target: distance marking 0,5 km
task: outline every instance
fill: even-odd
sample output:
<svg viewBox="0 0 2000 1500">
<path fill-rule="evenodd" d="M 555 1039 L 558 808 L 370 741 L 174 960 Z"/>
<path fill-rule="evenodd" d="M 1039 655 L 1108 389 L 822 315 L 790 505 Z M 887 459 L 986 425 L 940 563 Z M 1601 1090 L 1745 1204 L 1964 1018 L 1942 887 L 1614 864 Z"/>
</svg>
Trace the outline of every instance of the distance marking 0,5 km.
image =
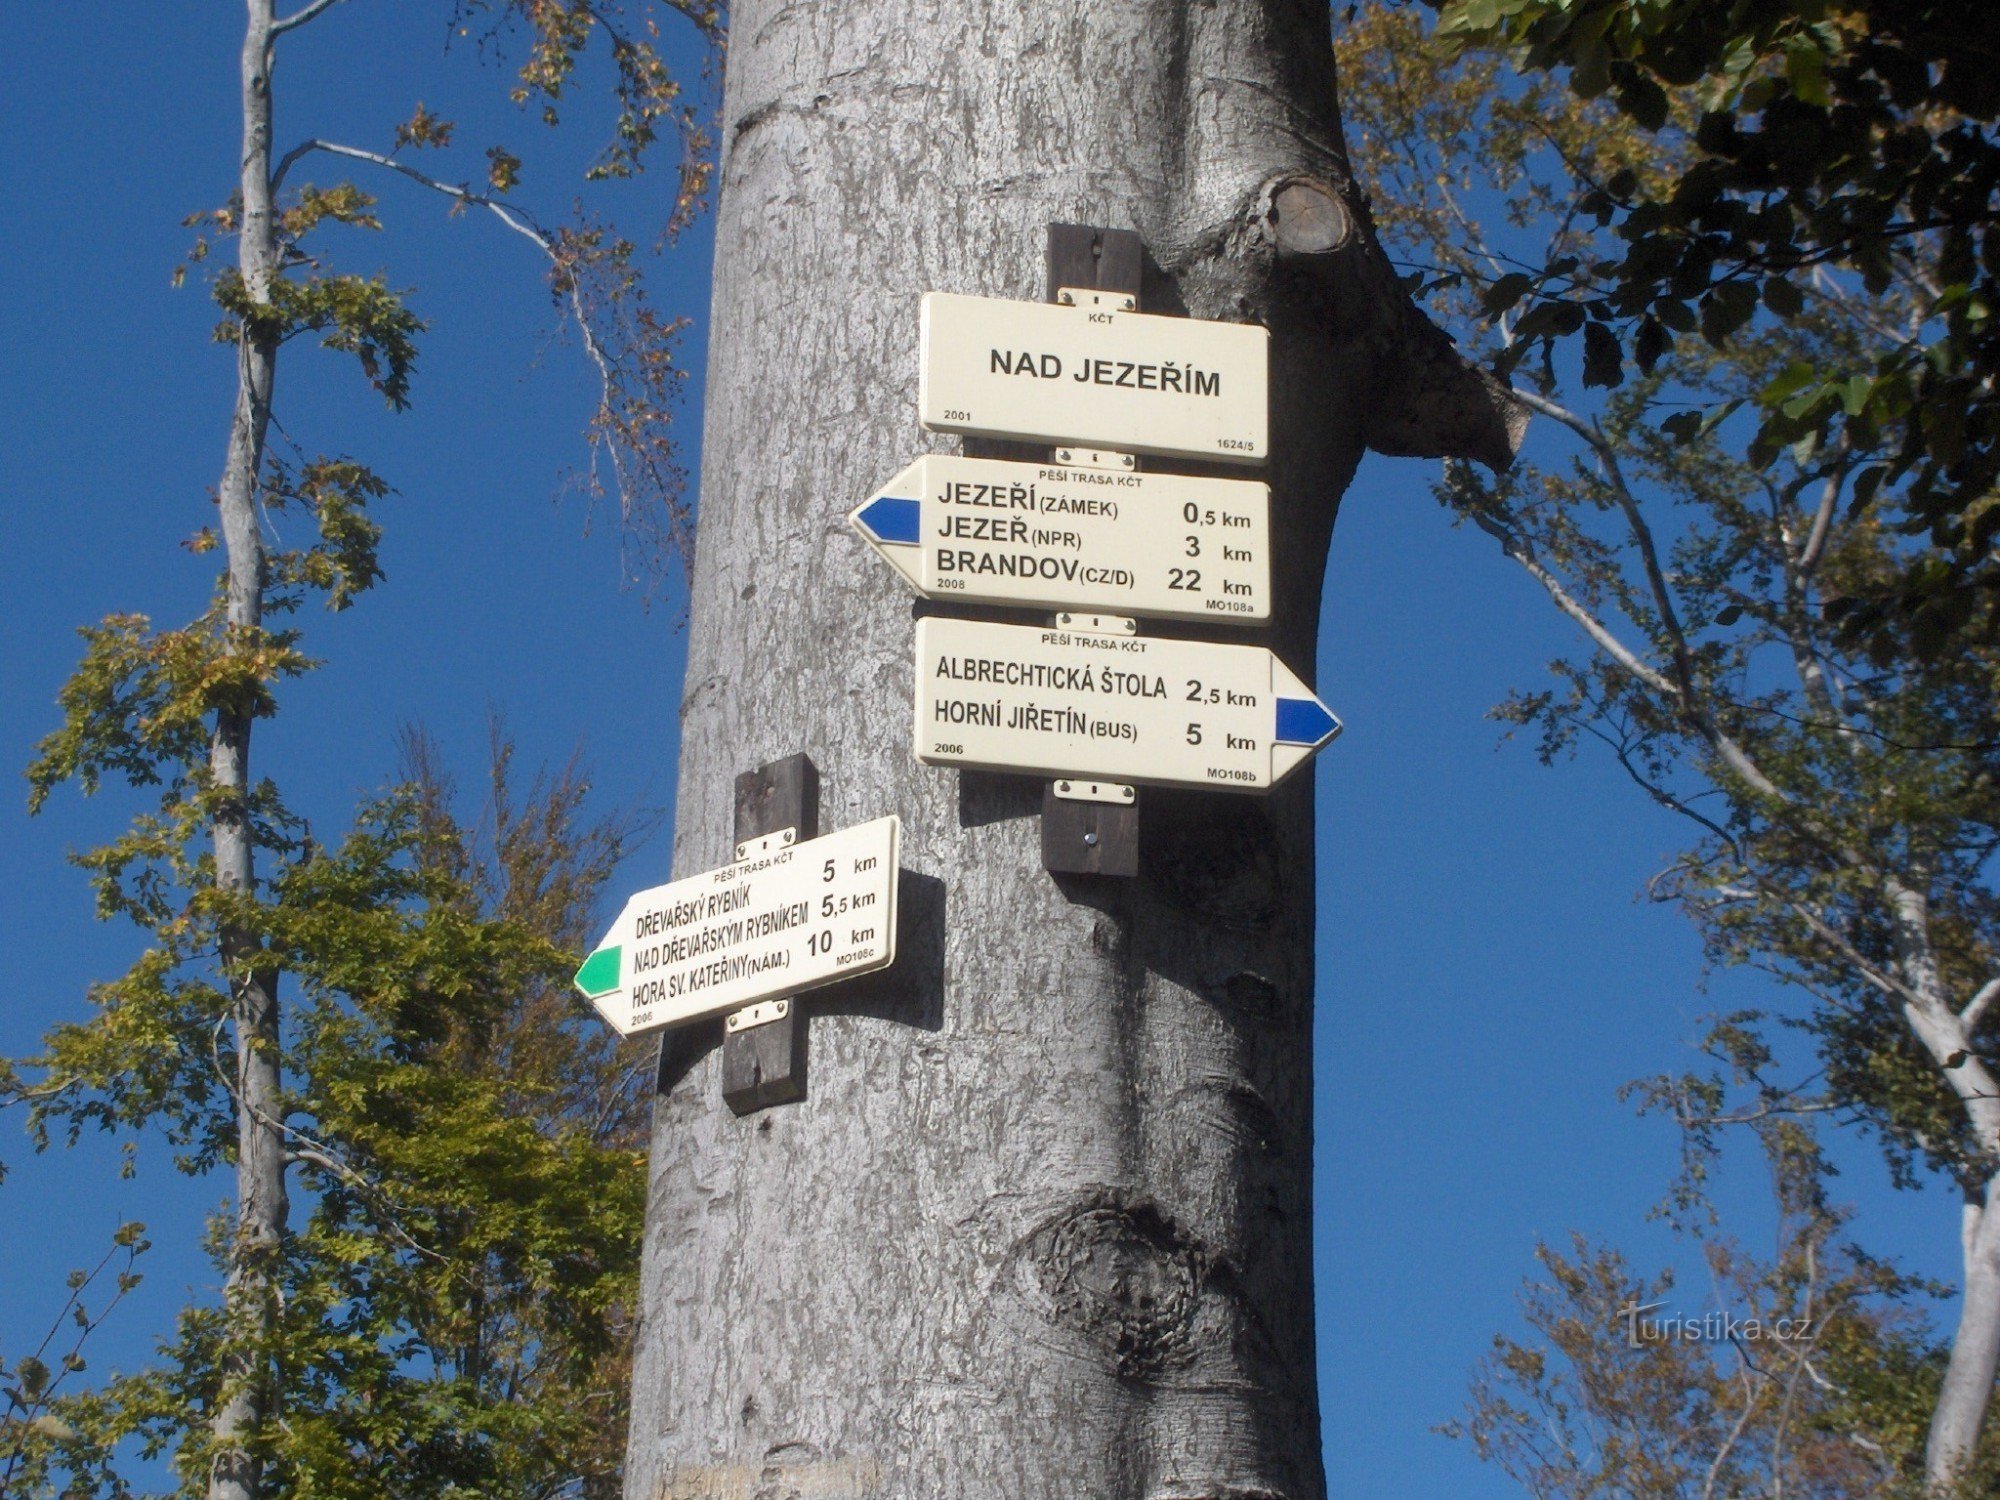
<svg viewBox="0 0 2000 1500">
<path fill-rule="evenodd" d="M 613 1028 L 627 1036 L 680 1024 L 887 967 L 894 962 L 900 821 L 892 815 L 642 892 L 630 898 L 609 931 L 576 972 L 574 983 Z"/>
<path fill-rule="evenodd" d="M 1256 792 L 1267 790 L 1341 732 L 1339 721 L 1273 653 L 1262 647 L 1001 624 L 932 616 L 916 626 L 915 751 L 921 762 L 1027 773 Z"/>
<path fill-rule="evenodd" d="M 929 455 L 915 461 L 849 516 L 854 527 L 926 597 L 1220 622 L 1260 623 L 1270 619 L 1269 488 L 1260 482 Z"/>
<path fill-rule="evenodd" d="M 1268 332 L 1259 326 L 929 292 L 923 300 L 919 419 L 928 430 L 1094 445 L 1124 451 L 1190 456 L 1231 463 L 1262 464 L 1268 459 Z"/>
</svg>

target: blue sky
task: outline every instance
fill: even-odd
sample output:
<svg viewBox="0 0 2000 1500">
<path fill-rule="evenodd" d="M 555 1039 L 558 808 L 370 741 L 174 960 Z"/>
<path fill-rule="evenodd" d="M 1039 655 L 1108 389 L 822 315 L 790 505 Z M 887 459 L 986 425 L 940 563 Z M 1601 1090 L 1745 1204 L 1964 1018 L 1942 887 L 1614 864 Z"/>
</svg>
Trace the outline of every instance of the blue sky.
<svg viewBox="0 0 2000 1500">
<path fill-rule="evenodd" d="M 1546 602 L 1478 533 L 1454 530 L 1428 493 L 1429 466 L 1370 457 L 1344 502 L 1329 569 L 1318 687 L 1349 730 L 1318 762 L 1320 849 L 1316 1246 L 1327 1469 L 1336 1496 L 1508 1496 L 1514 1488 L 1429 1429 L 1461 1408 L 1467 1372 L 1498 1330 L 1517 1330 L 1517 1289 L 1537 1241 L 1581 1230 L 1620 1241 L 1643 1269 L 1686 1255 L 1647 1215 L 1675 1167 L 1669 1127 L 1635 1119 L 1615 1092 L 1630 1077 L 1687 1064 L 1699 1014 L 1763 997 L 1751 980 L 1720 975 L 1706 994 L 1692 931 L 1637 893 L 1683 835 L 1600 760 L 1545 771 L 1525 745 L 1504 745 L 1486 710 L 1572 643 Z M 324 669 L 294 689 L 256 756 L 326 835 L 391 774 L 398 728 L 423 722 L 471 785 L 481 773 L 489 714 L 504 713 L 528 765 L 586 750 L 603 804 L 671 805 L 682 653 L 677 606 L 623 587 L 616 529 L 564 490 L 592 399 L 576 348 L 556 339 L 533 250 L 478 217 L 451 219 L 416 187 L 382 185 L 387 234 L 346 246 L 349 269 L 387 269 L 431 323 L 411 413 L 393 417 L 344 367 L 301 350 L 282 370 L 279 412 L 302 445 L 355 453 L 391 479 L 385 585 L 344 617 L 308 621 Z M 227 423 L 232 362 L 207 336 L 217 314 L 198 286 L 170 289 L 188 213 L 226 198 L 235 156 L 236 7 L 152 2 L 1 7 L 0 188 L 11 214 L 10 292 L 0 303 L 0 397 L 9 463 L 0 574 L 0 767 L 22 768 L 55 721 L 54 694 L 78 655 L 75 627 L 117 610 L 178 622 L 201 608 L 213 571 L 176 545 L 206 521 Z M 37 1158 L 1 1117 L 0 1348 L 18 1352 L 58 1307 L 61 1277 L 130 1217 L 152 1226 L 147 1283 L 90 1350 L 99 1367 L 136 1364 L 210 1275 L 193 1242 L 227 1183 L 182 1179 L 152 1144 L 129 1182 L 100 1141 Z M 465 54 L 440 63 L 442 6 L 353 5 L 300 36 L 281 66 L 279 141 L 309 132 L 377 146 L 415 98 L 513 144 L 558 215 L 573 191 L 544 148 L 573 168 L 591 137 L 550 140 L 499 102 L 500 80 Z M 133 934 L 95 921 L 85 879 L 63 857 L 119 830 L 136 804 L 114 789 L 89 802 L 65 793 L 31 821 L 21 783 L 0 804 L 0 1048 L 18 1055 L 131 957 Z M 1919 1272 L 1953 1279 L 1955 1214 L 1943 1194 L 1895 1195 L 1866 1149 L 1843 1152 L 1860 1238 Z M 685 350 L 699 371 L 709 246 L 698 228 L 658 265 L 657 299 L 697 320 Z M 1724 1182 L 1724 1199 L 1753 1243 L 1763 1227 L 1760 1171 L 1748 1158 Z M 665 837 L 633 855 L 618 892 L 665 878 Z M 661 215 L 664 180 L 602 202 L 637 219 Z M 683 416 L 693 459 L 699 384 Z"/>
</svg>

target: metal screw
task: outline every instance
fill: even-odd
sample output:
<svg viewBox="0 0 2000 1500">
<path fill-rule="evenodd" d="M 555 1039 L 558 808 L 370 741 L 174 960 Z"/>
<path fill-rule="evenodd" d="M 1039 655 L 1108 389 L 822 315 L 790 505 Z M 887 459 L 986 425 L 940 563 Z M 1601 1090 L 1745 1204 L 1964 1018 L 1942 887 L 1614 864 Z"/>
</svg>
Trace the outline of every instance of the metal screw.
<svg viewBox="0 0 2000 1500">
<path fill-rule="evenodd" d="M 1084 843 L 1088 846 L 1095 846 L 1098 842 L 1098 835 L 1094 832 L 1086 832 L 1083 836 Z"/>
</svg>

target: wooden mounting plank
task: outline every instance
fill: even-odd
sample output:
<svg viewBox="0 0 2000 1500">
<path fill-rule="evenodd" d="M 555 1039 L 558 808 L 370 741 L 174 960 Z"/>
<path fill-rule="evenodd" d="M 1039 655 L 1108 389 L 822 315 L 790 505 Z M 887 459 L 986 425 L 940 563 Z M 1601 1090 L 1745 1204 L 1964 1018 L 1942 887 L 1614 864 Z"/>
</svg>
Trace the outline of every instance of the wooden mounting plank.
<svg viewBox="0 0 2000 1500">
<path fill-rule="evenodd" d="M 1055 796 L 1053 785 L 1044 789 L 1042 825 L 1043 867 L 1051 873 L 1134 877 L 1138 869 L 1139 807 L 1072 801 Z M 1143 243 L 1138 232 L 1053 222 L 1048 226 L 1046 299 L 1053 302 L 1061 288 L 1085 288 L 1140 296 L 1143 267 Z"/>
<path fill-rule="evenodd" d="M 801 1006 L 794 1002 L 779 1019 L 741 1031 L 726 1031 L 723 1042 L 722 1095 L 731 1110 L 739 1116 L 804 1098 L 806 1089 L 806 1024 Z M 819 836 L 819 775 L 809 756 L 796 754 L 739 775 L 735 785 L 733 838 L 738 844 L 791 827 L 800 842 Z"/>
</svg>

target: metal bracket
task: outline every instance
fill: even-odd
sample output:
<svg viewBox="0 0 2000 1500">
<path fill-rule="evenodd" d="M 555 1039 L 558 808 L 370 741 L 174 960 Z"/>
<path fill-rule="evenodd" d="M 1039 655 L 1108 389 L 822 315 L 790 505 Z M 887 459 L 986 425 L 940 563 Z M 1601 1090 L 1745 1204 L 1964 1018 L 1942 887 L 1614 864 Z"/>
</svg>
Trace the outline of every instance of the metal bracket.
<svg viewBox="0 0 2000 1500">
<path fill-rule="evenodd" d="M 1101 470 L 1124 471 L 1129 472 L 1137 469 L 1137 460 L 1133 454 L 1104 450 L 1062 447 L 1055 450 L 1054 456 L 1056 464 Z"/>
<path fill-rule="evenodd" d="M 763 1002 L 729 1014 L 726 1018 L 726 1033 L 737 1033 L 782 1019 L 790 1012 L 790 1001 L 787 997 Z M 735 861 L 741 863 L 788 848 L 797 842 L 797 829 L 786 828 L 737 843 L 735 847 Z"/>
<path fill-rule="evenodd" d="M 1055 300 L 1059 305 L 1122 312 L 1137 312 L 1137 297 L 1134 293 L 1064 287 L 1057 290 Z"/>
<path fill-rule="evenodd" d="M 729 1014 L 726 1020 L 726 1029 L 730 1032 L 739 1032 L 783 1019 L 790 1012 L 790 998 L 780 998 L 763 1002 Z"/>
<path fill-rule="evenodd" d="M 1055 616 L 1055 624 L 1059 628 L 1078 632 L 1129 636 L 1137 634 L 1138 624 L 1136 618 L 1105 615 L 1062 612 Z"/>
<path fill-rule="evenodd" d="M 735 862 L 743 862 L 790 847 L 797 841 L 796 829 L 787 828 L 738 843 L 735 847 Z"/>
<path fill-rule="evenodd" d="M 1130 805 L 1136 801 L 1137 791 L 1133 785 L 1104 782 L 1067 779 L 1053 782 L 1054 795 L 1064 800 L 1098 802 L 1119 805 Z"/>
</svg>

